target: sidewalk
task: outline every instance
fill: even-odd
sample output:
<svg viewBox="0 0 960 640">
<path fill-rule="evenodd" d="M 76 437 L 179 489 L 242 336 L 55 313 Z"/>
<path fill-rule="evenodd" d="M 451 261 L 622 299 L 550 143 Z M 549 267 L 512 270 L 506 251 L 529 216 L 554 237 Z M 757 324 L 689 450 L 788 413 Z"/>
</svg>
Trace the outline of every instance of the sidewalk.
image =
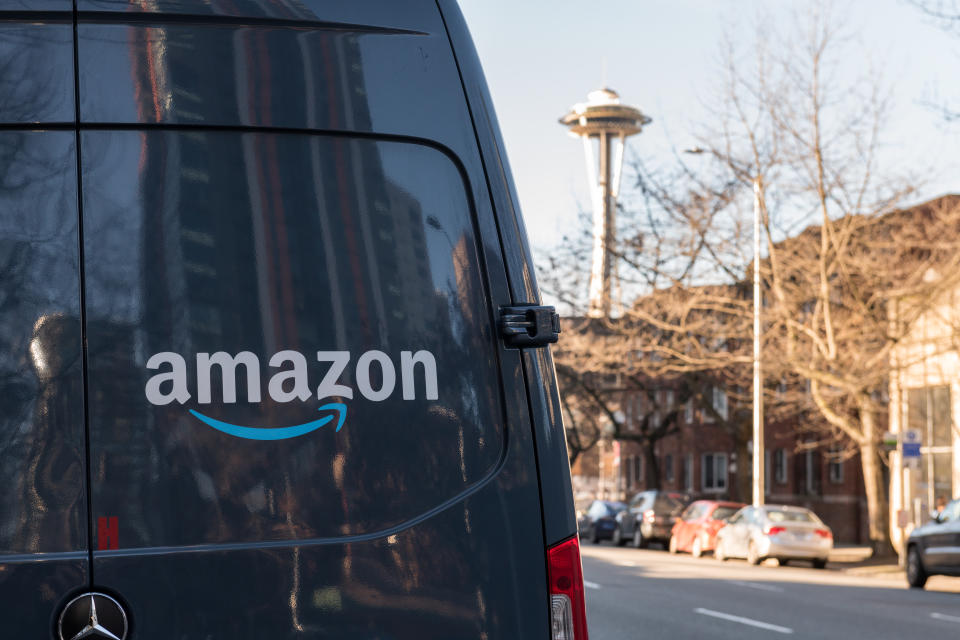
<svg viewBox="0 0 960 640">
<path fill-rule="evenodd" d="M 887 556 L 875 558 L 871 557 L 871 550 L 869 546 L 839 545 L 832 550 L 829 558 L 828 569 L 839 571 L 852 575 L 890 578 L 906 580 L 903 570 L 899 565 L 897 556 Z"/>
</svg>

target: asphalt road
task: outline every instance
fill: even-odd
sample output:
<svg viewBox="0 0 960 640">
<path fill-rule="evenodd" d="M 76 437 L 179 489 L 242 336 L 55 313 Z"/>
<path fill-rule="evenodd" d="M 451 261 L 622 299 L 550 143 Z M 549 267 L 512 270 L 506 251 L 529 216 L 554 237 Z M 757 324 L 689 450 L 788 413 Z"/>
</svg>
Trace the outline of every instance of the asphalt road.
<svg viewBox="0 0 960 640">
<path fill-rule="evenodd" d="M 800 566 L 777 567 L 773 561 L 754 567 L 739 559 L 721 563 L 710 557 L 696 559 L 684 554 L 672 556 L 662 550 L 641 550 L 584 543 L 581 547 L 587 598 L 587 612 L 590 640 L 718 638 L 723 639 L 778 638 L 906 639 L 923 638 L 960 638 L 960 578 L 932 577 L 924 591 L 908 589 L 901 576 L 858 576 L 845 572 Z"/>
</svg>

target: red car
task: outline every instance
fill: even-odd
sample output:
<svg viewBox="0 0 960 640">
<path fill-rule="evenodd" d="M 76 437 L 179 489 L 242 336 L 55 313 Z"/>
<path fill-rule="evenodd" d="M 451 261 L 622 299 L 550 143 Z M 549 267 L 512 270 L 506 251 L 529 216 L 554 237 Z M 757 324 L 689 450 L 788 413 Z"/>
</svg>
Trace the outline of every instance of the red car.
<svg viewBox="0 0 960 640">
<path fill-rule="evenodd" d="M 726 524 L 726 520 L 745 505 L 740 503 L 705 500 L 701 500 L 692 503 L 687 507 L 677 520 L 672 529 L 669 545 L 670 554 L 680 551 L 691 553 L 695 557 L 699 557 L 705 552 L 712 551 L 715 546 L 717 532 Z"/>
</svg>

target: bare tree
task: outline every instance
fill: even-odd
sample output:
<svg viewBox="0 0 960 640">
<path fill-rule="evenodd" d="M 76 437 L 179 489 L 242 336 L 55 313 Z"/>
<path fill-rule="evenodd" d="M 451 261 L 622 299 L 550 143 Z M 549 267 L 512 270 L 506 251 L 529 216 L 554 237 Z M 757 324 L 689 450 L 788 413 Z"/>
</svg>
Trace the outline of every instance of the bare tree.
<svg viewBox="0 0 960 640">
<path fill-rule="evenodd" d="M 557 360 L 586 375 L 611 374 L 653 380 L 705 380 L 736 393 L 749 389 L 752 302 L 747 289 L 751 274 L 750 226 L 755 198 L 760 207 L 766 255 L 761 266 L 764 326 L 763 343 L 767 409 L 787 415 L 813 415 L 824 439 L 843 443 L 860 454 L 872 544 L 876 551 L 889 550 L 886 458 L 880 442 L 886 419 L 891 350 L 911 329 L 914 322 L 951 286 L 960 270 L 960 208 L 948 197 L 913 209 L 901 209 L 915 181 L 879 171 L 879 152 L 889 98 L 878 78 L 866 74 L 853 83 L 842 63 L 858 63 L 827 4 L 820 3 L 781 34 L 765 24 L 747 55 L 731 44 L 725 48 L 722 93 L 710 120 L 697 135 L 700 161 L 678 155 L 678 169 L 653 171 L 638 165 L 635 196 L 622 213 L 621 242 L 615 247 L 625 291 L 633 296 L 622 317 L 606 321 L 603 340 L 588 332 L 580 347 L 570 341 L 558 351 Z M 562 300 L 576 299 L 564 291 L 563 263 L 555 262 L 544 282 Z M 735 413 L 727 426 L 738 447 L 745 441 L 745 413 Z M 773 393 L 771 386 L 786 386 L 792 393 Z"/>
<path fill-rule="evenodd" d="M 766 33 L 761 42 L 794 43 L 783 50 L 768 51 L 762 43 L 755 48 L 753 70 L 747 74 L 732 48 L 727 58 L 726 111 L 721 113 L 720 126 L 706 130 L 699 142 L 720 169 L 720 185 L 735 180 L 753 191 L 761 209 L 767 255 L 761 270 L 765 295 L 765 365 L 780 369 L 779 374 L 809 381 L 809 397 L 825 425 L 851 443 L 860 452 L 868 510 L 871 543 L 877 551 L 888 550 L 887 484 L 880 439 L 885 421 L 891 350 L 919 317 L 953 281 L 947 277 L 957 272 L 959 218 L 955 200 L 949 198 L 898 213 L 897 207 L 911 192 L 911 181 L 878 174 L 878 150 L 887 107 L 885 94 L 876 78 L 866 77 L 854 84 L 839 82 L 838 61 L 849 58 L 828 6 L 821 4 L 809 17 L 798 39 Z M 896 322 L 890 322 L 890 301 L 909 298 L 910 309 L 901 308 Z"/>
<path fill-rule="evenodd" d="M 909 3 L 915 6 L 945 32 L 954 36 L 960 36 L 960 2 L 956 0 L 908 0 Z M 937 102 L 931 100 L 925 103 L 941 115 L 944 121 L 948 123 L 953 123 L 960 120 L 960 114 L 957 110 L 955 105 L 951 105 L 949 101 Z"/>
</svg>

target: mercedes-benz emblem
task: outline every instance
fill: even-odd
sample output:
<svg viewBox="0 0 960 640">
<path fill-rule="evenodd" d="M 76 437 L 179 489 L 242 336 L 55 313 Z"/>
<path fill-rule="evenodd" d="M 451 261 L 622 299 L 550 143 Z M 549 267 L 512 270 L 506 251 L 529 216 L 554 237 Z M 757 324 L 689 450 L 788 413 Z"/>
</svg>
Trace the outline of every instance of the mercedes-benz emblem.
<svg viewBox="0 0 960 640">
<path fill-rule="evenodd" d="M 114 598 L 102 593 L 94 592 L 81 595 L 68 602 L 61 614 L 58 622 L 59 640 L 75 640 L 94 639 L 125 640 L 128 632 L 127 616 L 122 607 Z"/>
</svg>

